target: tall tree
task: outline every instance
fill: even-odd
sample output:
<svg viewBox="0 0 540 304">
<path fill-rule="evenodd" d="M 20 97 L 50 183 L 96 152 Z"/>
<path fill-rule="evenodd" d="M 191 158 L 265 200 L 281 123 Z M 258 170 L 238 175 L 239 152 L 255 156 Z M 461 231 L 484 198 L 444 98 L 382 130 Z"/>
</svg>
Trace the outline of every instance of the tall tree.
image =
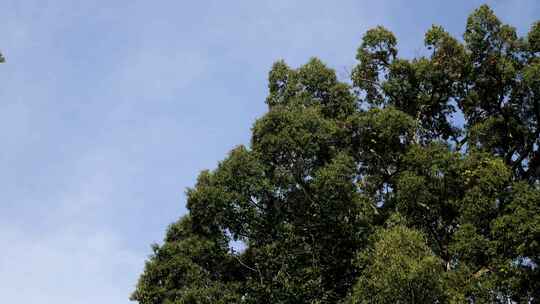
<svg viewBox="0 0 540 304">
<path fill-rule="evenodd" d="M 454 38 L 440 26 L 431 27 L 424 36 L 429 55 L 410 59 L 398 57 L 397 39 L 389 30 L 379 27 L 367 31 L 357 52 L 358 64 L 354 67 L 350 81 L 340 81 L 334 71 L 315 57 L 295 70 L 281 60 L 274 64 L 269 74 L 268 112 L 254 123 L 250 147 L 238 146 L 212 171 L 202 171 L 194 187 L 187 192 L 188 214 L 169 227 L 163 244 L 155 246 L 131 299 L 143 304 L 183 303 L 540 303 L 540 22 L 536 22 L 525 37 L 519 37 L 513 27 L 503 24 L 487 6 L 481 6 L 468 17 L 463 41 Z M 246 247 L 241 250 L 230 246 L 231 241 L 241 241 Z M 463 116 L 464 124 L 458 123 L 455 116 Z"/>
</svg>

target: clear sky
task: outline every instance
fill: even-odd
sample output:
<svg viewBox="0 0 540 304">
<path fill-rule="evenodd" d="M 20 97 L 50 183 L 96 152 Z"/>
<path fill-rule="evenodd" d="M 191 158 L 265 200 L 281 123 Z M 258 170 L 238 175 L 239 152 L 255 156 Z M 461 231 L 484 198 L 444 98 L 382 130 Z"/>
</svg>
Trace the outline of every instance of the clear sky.
<svg viewBox="0 0 540 304">
<path fill-rule="evenodd" d="M 261 1 L 137 1 L 1 0 L 0 5 L 0 47 L 8 62 L 0 67 L 0 303 L 110 304 L 127 302 L 152 243 L 161 241 L 166 226 L 186 212 L 184 190 L 191 186 L 200 170 L 214 167 L 234 145 L 249 143 L 251 124 L 265 112 L 266 77 L 272 62 L 281 58 L 296 67 L 316 55 L 343 75 L 353 66 L 355 53 L 364 31 L 380 23 L 392 30 L 398 38 L 402 55 L 411 56 L 423 53 L 423 33 L 433 24 L 440 24 L 461 38 L 467 15 L 483 1 L 301 1 L 283 0 Z M 488 2 L 503 21 L 516 26 L 521 34 L 526 32 L 533 21 L 540 18 L 540 2 L 536 0 L 500 0 Z"/>
</svg>

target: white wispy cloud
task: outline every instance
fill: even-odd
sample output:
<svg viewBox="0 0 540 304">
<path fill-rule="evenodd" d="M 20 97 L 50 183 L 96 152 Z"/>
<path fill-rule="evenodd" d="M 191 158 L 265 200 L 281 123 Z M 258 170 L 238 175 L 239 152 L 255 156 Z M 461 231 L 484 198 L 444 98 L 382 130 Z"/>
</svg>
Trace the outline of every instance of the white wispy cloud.
<svg viewBox="0 0 540 304">
<path fill-rule="evenodd" d="M 3 245 L 0 263 L 0 289 L 3 299 L 6 303 L 74 303 L 126 303 L 126 290 L 133 289 L 133 270 L 141 269 L 142 261 L 140 256 L 125 248 L 113 231 L 89 231 L 77 225 L 63 223 L 63 230 L 54 234 L 32 235 L 4 224 L 0 225 L 0 239 Z"/>
</svg>

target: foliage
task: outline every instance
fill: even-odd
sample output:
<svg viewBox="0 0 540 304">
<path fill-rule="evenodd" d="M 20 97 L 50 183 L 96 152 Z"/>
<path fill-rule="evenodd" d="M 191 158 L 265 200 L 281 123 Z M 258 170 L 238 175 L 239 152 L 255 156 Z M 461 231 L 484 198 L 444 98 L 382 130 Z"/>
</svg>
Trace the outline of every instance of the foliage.
<svg viewBox="0 0 540 304">
<path fill-rule="evenodd" d="M 143 304 L 179 303 L 538 303 L 540 299 L 540 23 L 535 23 L 525 37 L 519 37 L 514 28 L 501 22 L 487 6 L 481 6 L 468 17 L 463 41 L 454 38 L 440 26 L 433 26 L 424 36 L 429 55 L 410 59 L 398 57 L 397 38 L 388 30 L 380 26 L 367 32 L 358 50 L 350 82 L 339 80 L 334 71 L 315 57 L 295 70 L 282 61 L 275 62 L 269 74 L 268 112 L 254 123 L 250 147 L 238 146 L 213 170 L 201 172 L 195 186 L 187 191 L 188 214 L 169 227 L 163 244 L 155 246 L 131 299 Z M 230 246 L 231 240 L 245 244 L 245 249 L 238 250 Z"/>
<path fill-rule="evenodd" d="M 444 270 L 442 262 L 428 247 L 421 233 L 402 226 L 395 226 L 380 231 L 375 234 L 376 240 L 372 248 L 362 253 L 359 259 L 359 266 L 364 268 L 360 275 L 349 300 L 350 304 L 363 303 L 441 303 L 446 301 L 444 285 Z"/>
</svg>

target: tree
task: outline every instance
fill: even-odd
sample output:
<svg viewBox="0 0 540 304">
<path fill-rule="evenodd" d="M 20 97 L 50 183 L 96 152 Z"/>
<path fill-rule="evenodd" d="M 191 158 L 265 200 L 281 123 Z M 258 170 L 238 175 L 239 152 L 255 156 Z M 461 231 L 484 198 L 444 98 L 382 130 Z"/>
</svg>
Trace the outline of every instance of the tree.
<svg viewBox="0 0 540 304">
<path fill-rule="evenodd" d="M 540 300 L 540 22 L 535 23 L 525 37 L 518 37 L 514 28 L 501 22 L 487 6 L 481 6 L 468 17 L 463 41 L 457 40 L 441 27 L 434 26 L 426 32 L 425 43 L 430 55 L 409 59 L 398 57 L 397 40 L 389 30 L 379 27 L 367 31 L 358 50 L 350 82 L 339 80 L 334 71 L 315 57 L 296 70 L 280 60 L 274 64 L 269 74 L 268 112 L 254 123 L 250 147 L 238 146 L 213 170 L 201 172 L 195 186 L 187 191 L 188 214 L 169 227 L 163 244 L 155 246 L 131 299 L 143 304 L 178 303 L 536 303 Z M 229 245 L 231 241 L 244 242 L 245 249 L 238 251 Z M 460 114 L 465 118 L 462 128 L 453 117 Z"/>
</svg>

